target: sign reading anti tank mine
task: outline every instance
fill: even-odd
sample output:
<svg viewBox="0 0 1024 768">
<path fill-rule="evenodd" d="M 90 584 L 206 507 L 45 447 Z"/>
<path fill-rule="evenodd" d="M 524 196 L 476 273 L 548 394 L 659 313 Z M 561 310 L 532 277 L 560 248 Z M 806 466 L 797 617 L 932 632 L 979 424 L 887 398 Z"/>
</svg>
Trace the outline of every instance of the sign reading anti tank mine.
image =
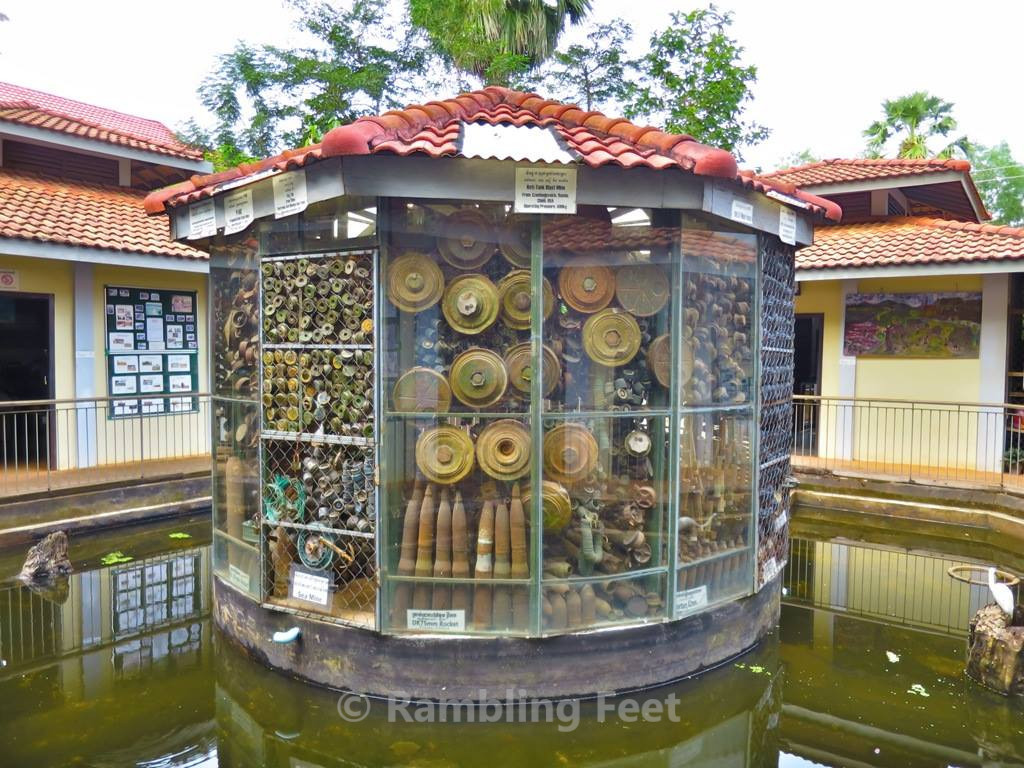
<svg viewBox="0 0 1024 768">
<path fill-rule="evenodd" d="M 515 174 L 514 212 L 519 213 L 564 214 L 576 214 L 576 169 L 572 167 L 561 168 L 543 167 L 516 167 Z"/>
</svg>

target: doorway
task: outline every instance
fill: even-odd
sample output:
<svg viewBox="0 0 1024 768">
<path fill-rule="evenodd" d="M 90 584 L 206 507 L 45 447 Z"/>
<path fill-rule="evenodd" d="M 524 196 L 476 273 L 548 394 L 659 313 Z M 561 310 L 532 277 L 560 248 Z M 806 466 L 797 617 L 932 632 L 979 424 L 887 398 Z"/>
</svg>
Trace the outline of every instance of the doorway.
<svg viewBox="0 0 1024 768">
<path fill-rule="evenodd" d="M 794 395 L 821 395 L 822 354 L 824 315 L 820 313 L 814 314 L 797 314 L 795 318 L 794 363 Z M 795 400 L 794 405 L 794 453 L 815 456 L 818 452 L 818 428 L 820 412 L 820 406 L 817 401 Z"/>
<path fill-rule="evenodd" d="M 10 401 L 47 400 L 53 399 L 53 295 L 10 292 L 0 292 L 0 418 L 3 467 L 34 465 L 45 469 L 53 459 L 56 436 L 53 426 L 53 412 L 51 406 L 7 406 Z"/>
</svg>

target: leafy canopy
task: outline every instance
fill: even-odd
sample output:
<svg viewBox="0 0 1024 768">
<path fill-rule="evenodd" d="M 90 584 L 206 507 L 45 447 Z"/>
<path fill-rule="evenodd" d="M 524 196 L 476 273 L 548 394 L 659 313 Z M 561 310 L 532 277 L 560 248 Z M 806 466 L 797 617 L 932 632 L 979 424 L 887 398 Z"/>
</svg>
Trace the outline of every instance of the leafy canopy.
<svg viewBox="0 0 1024 768">
<path fill-rule="evenodd" d="M 946 141 L 958 126 L 956 119 L 952 116 L 953 104 L 924 91 L 917 91 L 909 95 L 882 102 L 884 117 L 871 123 L 863 133 L 868 140 L 866 154 L 870 157 L 883 157 L 892 140 L 897 143 L 896 156 L 900 158 L 921 159 L 932 157 L 950 158 L 958 153 L 966 155 L 969 144 L 966 137 L 962 136 L 951 139 L 941 148 L 934 150 L 929 146 L 929 141 L 938 138 Z"/>
<path fill-rule="evenodd" d="M 668 131 L 689 134 L 700 141 L 732 151 L 763 140 L 770 134 L 769 128 L 743 118 L 743 111 L 752 100 L 751 86 L 757 81 L 756 66 L 741 66 L 740 60 L 743 49 L 728 33 L 733 16 L 712 6 L 686 13 L 673 12 L 668 28 L 651 36 L 648 53 L 639 61 L 640 77 L 626 108 L 627 116 L 661 123 Z"/>
<path fill-rule="evenodd" d="M 486 83 L 507 85 L 515 74 L 523 74 L 552 55 L 566 23 L 579 24 L 590 10 L 591 0 L 408 0 L 410 22 L 425 31 L 436 52 L 460 69 L 478 77 Z"/>
<path fill-rule="evenodd" d="M 969 152 L 969 159 L 972 164 L 975 183 L 987 208 L 993 217 L 993 223 L 1019 227 L 1024 225 L 1024 165 L 1013 158 L 1009 145 L 1005 141 L 993 146 L 971 145 Z"/>
</svg>

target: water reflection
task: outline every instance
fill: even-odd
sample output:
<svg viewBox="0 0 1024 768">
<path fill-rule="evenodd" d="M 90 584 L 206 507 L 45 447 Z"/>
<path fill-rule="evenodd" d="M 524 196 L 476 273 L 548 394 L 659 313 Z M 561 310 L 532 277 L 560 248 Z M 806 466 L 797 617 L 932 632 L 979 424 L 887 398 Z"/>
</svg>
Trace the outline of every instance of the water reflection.
<svg viewBox="0 0 1024 768">
<path fill-rule="evenodd" d="M 338 695 L 275 674 L 244 655 L 214 630 L 209 621 L 209 547 L 182 548 L 136 562 L 74 574 L 63 591 L 36 592 L 12 583 L 0 591 L 0 737 L 0 766 L 193 766 L 309 768 L 339 766 L 647 766 L 841 766 L 1024 765 L 1024 705 L 978 688 L 963 676 L 963 625 L 984 594 L 951 585 L 944 568 L 965 558 L 957 551 L 931 553 L 832 539 L 793 538 L 780 630 L 753 652 L 699 678 L 639 696 L 636 703 L 677 701 L 678 723 L 663 715 L 658 722 L 632 722 L 589 701 L 568 719 L 556 713 L 550 722 L 441 723 L 389 721 L 387 706 L 377 703 L 362 722 L 347 722 L 338 713 Z"/>
</svg>

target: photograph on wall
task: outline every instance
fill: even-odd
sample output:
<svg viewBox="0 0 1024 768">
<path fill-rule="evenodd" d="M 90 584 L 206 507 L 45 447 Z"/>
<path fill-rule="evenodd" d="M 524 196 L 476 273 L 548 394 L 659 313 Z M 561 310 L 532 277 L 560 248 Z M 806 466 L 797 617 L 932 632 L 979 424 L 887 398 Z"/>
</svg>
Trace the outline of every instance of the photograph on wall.
<svg viewBox="0 0 1024 768">
<path fill-rule="evenodd" d="M 939 293 L 855 293 L 847 295 L 845 311 L 844 354 L 848 356 L 875 356 L 929 358 L 977 358 L 979 354 L 982 306 L 982 294 L 978 292 L 943 292 Z"/>
<path fill-rule="evenodd" d="M 169 355 L 167 359 L 168 372 L 175 373 L 187 373 L 191 371 L 191 356 L 186 354 L 184 355 Z"/>
<path fill-rule="evenodd" d="M 139 356 L 116 356 L 113 358 L 114 368 L 114 373 L 119 375 L 130 374 L 134 374 L 139 372 Z"/>
<path fill-rule="evenodd" d="M 143 373 L 159 373 L 163 371 L 163 355 L 141 355 L 139 358 L 139 370 Z"/>
<path fill-rule="evenodd" d="M 132 305 L 125 305 L 119 304 L 115 306 L 115 326 L 117 330 L 132 330 L 134 327 L 134 309 Z"/>
<path fill-rule="evenodd" d="M 183 349 L 183 325 L 166 325 L 166 339 L 167 349 Z"/>
<path fill-rule="evenodd" d="M 129 400 L 127 401 L 119 400 L 115 402 L 114 400 L 112 414 L 115 416 L 128 416 L 137 415 L 139 412 L 139 402 L 136 400 Z"/>
<path fill-rule="evenodd" d="M 191 376 L 185 375 L 169 376 L 169 388 L 170 392 L 188 392 L 192 390 L 192 381 Z"/>
<path fill-rule="evenodd" d="M 171 296 L 171 310 L 175 313 L 191 313 L 193 310 L 193 299 L 191 295 L 176 295 Z"/>
<path fill-rule="evenodd" d="M 111 395 L 115 395 L 135 394 L 137 391 L 137 380 L 135 376 L 115 376 L 111 378 Z"/>
<path fill-rule="evenodd" d="M 140 376 L 139 381 L 139 391 L 142 393 L 158 393 L 163 391 L 164 384 L 162 375 L 156 375 L 150 374 Z"/>
<path fill-rule="evenodd" d="M 108 334 L 108 347 L 110 352 L 127 351 L 133 351 L 135 347 L 133 334 L 130 332 L 114 332 Z"/>
<path fill-rule="evenodd" d="M 163 413 L 165 410 L 165 402 L 163 398 L 146 398 L 141 401 L 142 407 L 142 412 L 145 414 L 150 414 Z"/>
</svg>

